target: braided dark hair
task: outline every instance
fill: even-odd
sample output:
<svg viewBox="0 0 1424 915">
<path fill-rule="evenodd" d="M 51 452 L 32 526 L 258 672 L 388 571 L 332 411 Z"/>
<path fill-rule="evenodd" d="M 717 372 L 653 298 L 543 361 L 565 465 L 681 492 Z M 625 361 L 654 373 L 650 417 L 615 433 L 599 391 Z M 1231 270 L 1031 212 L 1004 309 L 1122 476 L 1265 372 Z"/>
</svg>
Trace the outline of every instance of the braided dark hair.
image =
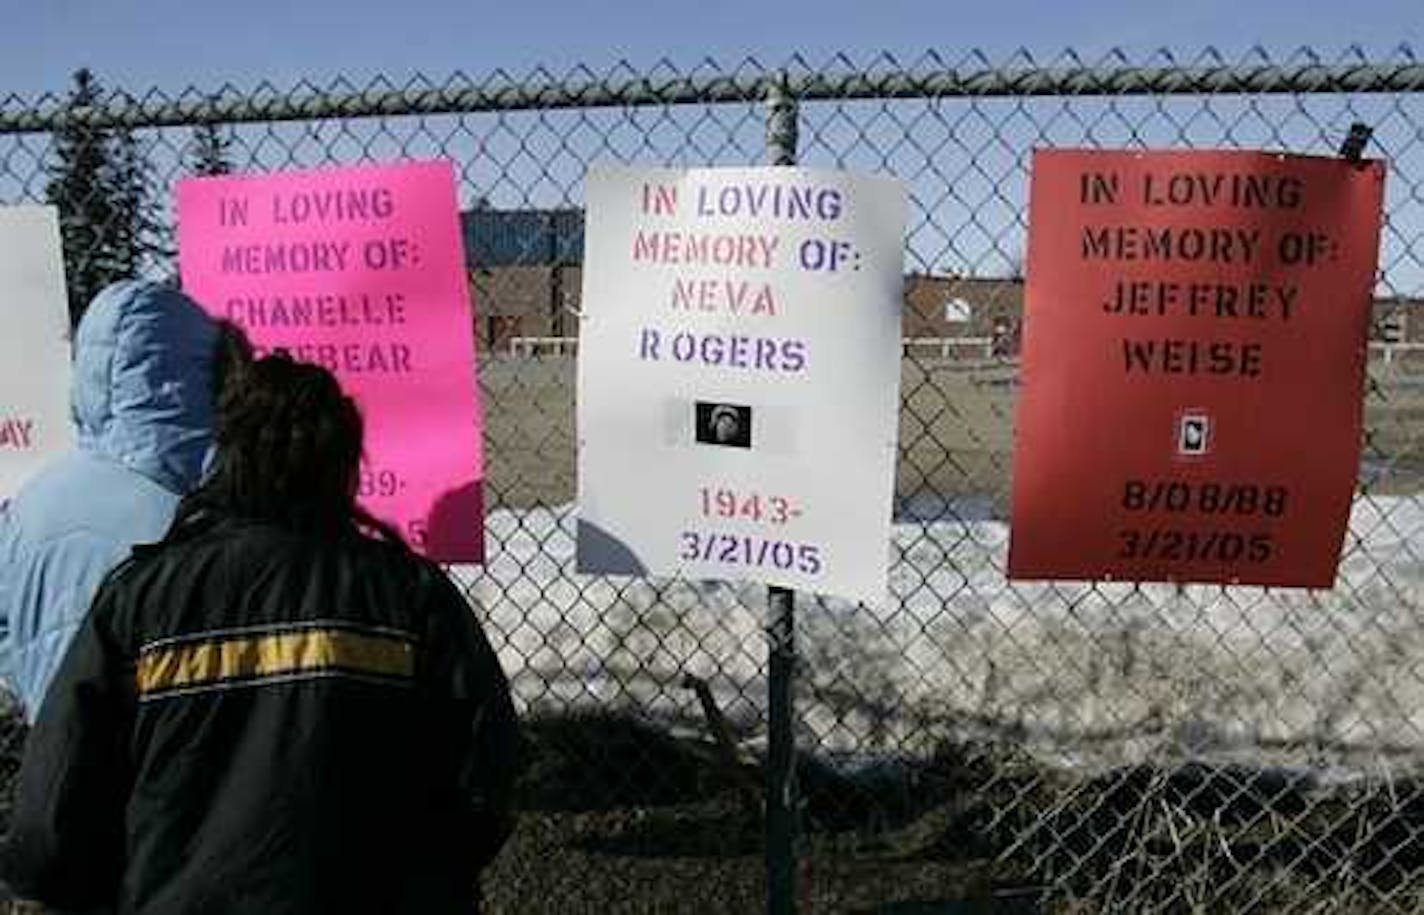
<svg viewBox="0 0 1424 915">
<path fill-rule="evenodd" d="M 217 457 L 211 476 L 182 503 L 169 539 L 220 515 L 265 521 L 301 531 L 331 535 L 350 534 L 362 529 L 397 543 L 403 542 L 394 529 L 368 515 L 355 501 L 363 443 L 363 421 L 357 405 L 343 392 L 337 379 L 325 368 L 295 361 L 281 350 L 245 365 L 223 388 L 218 403 L 216 430 Z"/>
</svg>

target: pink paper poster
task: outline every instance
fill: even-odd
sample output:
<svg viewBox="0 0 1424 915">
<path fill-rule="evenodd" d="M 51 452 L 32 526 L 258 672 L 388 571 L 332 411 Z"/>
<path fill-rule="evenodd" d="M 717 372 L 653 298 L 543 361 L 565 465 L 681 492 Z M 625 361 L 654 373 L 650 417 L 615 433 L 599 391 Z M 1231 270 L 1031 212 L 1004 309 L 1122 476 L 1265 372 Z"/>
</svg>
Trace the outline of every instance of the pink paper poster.
<svg viewBox="0 0 1424 915">
<path fill-rule="evenodd" d="M 212 313 L 243 326 L 261 353 L 283 347 L 296 358 L 330 368 L 362 408 L 366 424 L 366 458 L 360 486 L 362 502 L 374 515 L 397 526 L 412 545 L 435 561 L 480 563 L 484 555 L 482 421 L 476 381 L 473 313 L 462 248 L 453 167 L 447 162 L 432 162 L 181 180 L 177 189 L 181 280 L 186 291 Z"/>
</svg>

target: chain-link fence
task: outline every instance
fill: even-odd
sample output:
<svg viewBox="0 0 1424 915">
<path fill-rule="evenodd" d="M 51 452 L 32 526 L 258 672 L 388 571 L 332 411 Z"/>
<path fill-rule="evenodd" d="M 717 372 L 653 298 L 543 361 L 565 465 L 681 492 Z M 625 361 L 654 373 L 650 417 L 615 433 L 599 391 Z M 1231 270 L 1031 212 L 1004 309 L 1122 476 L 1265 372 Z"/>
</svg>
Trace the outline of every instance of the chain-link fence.
<svg viewBox="0 0 1424 915">
<path fill-rule="evenodd" d="M 520 787 L 523 821 L 485 888 L 494 912 L 755 911 L 765 903 L 761 794 L 767 684 L 765 589 L 710 582 L 584 578 L 573 574 L 574 390 L 584 170 L 598 161 L 688 166 L 766 162 L 766 97 L 780 84 L 797 100 L 802 163 L 893 173 L 909 184 L 914 204 L 908 241 L 900 455 L 889 602 L 878 608 L 805 598 L 798 617 L 799 889 L 804 912 L 1424 912 L 1424 497 L 1424 306 L 1424 68 L 1404 49 L 1385 59 L 1216 55 L 988 60 L 982 56 L 715 65 L 447 80 L 139 95 L 97 89 L 79 105 L 64 96 L 0 100 L 0 203 L 46 200 L 83 210 L 56 175 L 68 144 L 94 137 L 132 154 L 166 214 L 173 178 L 218 164 L 242 171 L 416 158 L 453 159 L 460 177 L 486 409 L 489 564 L 453 570 L 486 621 L 524 710 L 530 752 Z M 1368 394 L 1366 455 L 1338 584 L 1329 592 L 1116 584 L 1010 585 L 1003 574 L 1029 153 L 1035 146 L 1261 148 L 1332 154 L 1355 120 L 1371 125 L 1390 174 Z M 148 233 L 145 270 L 171 272 L 170 219 L 142 226 L 120 213 L 107 241 Z M 89 268 L 71 239 L 71 284 Z"/>
</svg>

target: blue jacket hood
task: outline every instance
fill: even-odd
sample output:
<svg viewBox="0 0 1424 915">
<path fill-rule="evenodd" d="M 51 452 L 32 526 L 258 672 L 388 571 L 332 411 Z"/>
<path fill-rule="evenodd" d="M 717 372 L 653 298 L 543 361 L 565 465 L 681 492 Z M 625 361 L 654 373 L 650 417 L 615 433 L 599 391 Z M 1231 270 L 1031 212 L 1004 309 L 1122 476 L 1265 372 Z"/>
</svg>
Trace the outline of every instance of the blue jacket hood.
<svg viewBox="0 0 1424 915">
<path fill-rule="evenodd" d="M 82 319 L 75 341 L 72 411 L 79 448 L 120 463 L 176 494 L 185 494 L 199 483 L 211 447 L 214 416 L 213 365 L 218 325 L 182 292 L 155 282 L 125 281 L 109 286 L 96 297 Z"/>
</svg>

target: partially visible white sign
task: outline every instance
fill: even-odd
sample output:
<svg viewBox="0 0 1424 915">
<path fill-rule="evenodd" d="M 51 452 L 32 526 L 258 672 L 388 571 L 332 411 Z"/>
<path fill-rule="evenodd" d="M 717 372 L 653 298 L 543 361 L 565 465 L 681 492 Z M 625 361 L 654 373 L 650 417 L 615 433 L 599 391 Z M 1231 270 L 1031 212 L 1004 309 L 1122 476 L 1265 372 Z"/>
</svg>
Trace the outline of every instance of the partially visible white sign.
<svg viewBox="0 0 1424 915">
<path fill-rule="evenodd" d="M 962 298 L 951 298 L 945 304 L 945 322 L 950 323 L 967 323 L 971 321 L 973 316 L 973 305 Z"/>
<path fill-rule="evenodd" d="M 810 168 L 666 169 L 593 169 L 586 178 L 587 225 L 579 370 L 579 571 L 750 580 L 878 603 L 886 594 L 899 397 L 904 235 L 908 205 L 904 187 L 897 180 Z"/>
<path fill-rule="evenodd" d="M 50 206 L 0 207 L 0 316 L 4 329 L 0 336 L 0 504 L 9 499 L 36 469 L 71 445 L 73 434 L 69 416 L 70 354 L 67 305 L 57 210 Z"/>
</svg>

